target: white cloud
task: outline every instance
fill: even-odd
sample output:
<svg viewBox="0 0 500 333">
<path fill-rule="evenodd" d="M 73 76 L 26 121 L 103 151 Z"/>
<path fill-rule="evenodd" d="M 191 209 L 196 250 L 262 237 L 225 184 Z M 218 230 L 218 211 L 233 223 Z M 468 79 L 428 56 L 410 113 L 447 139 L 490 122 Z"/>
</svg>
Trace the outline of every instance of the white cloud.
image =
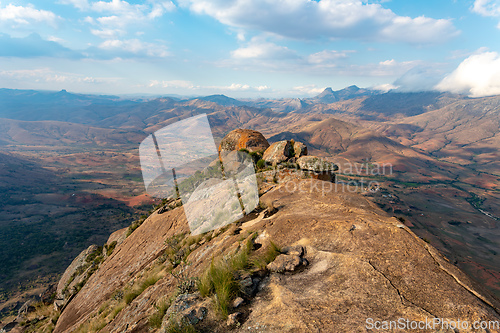
<svg viewBox="0 0 500 333">
<path fill-rule="evenodd" d="M 141 4 L 132 4 L 124 0 L 98 1 L 90 3 L 83 0 L 64 0 L 64 3 L 69 3 L 74 5 L 78 8 L 86 8 L 90 11 L 92 15 L 86 17 L 83 21 L 95 27 L 90 31 L 95 35 L 104 39 L 112 39 L 119 35 L 124 35 L 128 31 L 141 27 L 148 22 L 163 16 L 165 13 L 173 11 L 176 7 L 172 1 L 159 1 L 151 0 Z"/>
<path fill-rule="evenodd" d="M 445 74 L 443 69 L 446 65 L 437 63 L 432 64 L 420 62 L 416 62 L 415 66 L 414 66 L 401 75 L 393 84 L 396 86 L 398 91 L 407 92 L 432 91 L 435 85 L 441 81 Z"/>
<path fill-rule="evenodd" d="M 406 41 L 414 43 L 429 43 L 441 42 L 447 39 L 458 35 L 458 31 L 453 26 L 450 20 L 444 19 L 434 19 L 421 16 L 416 18 L 404 17 L 394 17 L 391 23 L 380 30 L 380 39 L 390 41 Z"/>
<path fill-rule="evenodd" d="M 113 0 L 109 2 L 105 1 L 100 1 L 92 3 L 91 7 L 93 11 L 102 12 L 109 12 L 117 14 L 128 14 L 132 12 L 143 11 L 140 9 L 146 7 L 143 5 L 130 5 L 127 1 L 117 0 Z"/>
<path fill-rule="evenodd" d="M 314 39 L 324 37 L 398 42 L 421 43 L 434 43 L 441 42 L 457 35 L 458 31 L 448 19 L 434 19 L 421 16 L 416 18 L 402 17 L 379 4 L 369 3 L 359 0 L 321 0 L 317 1 L 303 0 L 236 0 L 232 1 L 212 0 L 179 0 L 179 3 L 190 8 L 194 12 L 208 15 L 231 27 L 261 31 L 295 39 Z"/>
<path fill-rule="evenodd" d="M 176 8 L 174 4 L 170 1 L 163 1 L 165 2 L 156 3 L 154 4 L 152 9 L 148 16 L 151 20 L 152 19 L 163 16 L 165 13 L 173 11 Z"/>
<path fill-rule="evenodd" d="M 371 63 L 359 65 L 350 65 L 340 66 L 334 70 L 338 74 L 349 76 L 357 76 L 380 77 L 400 76 L 401 75 L 415 67 L 421 62 L 419 61 L 405 61 L 401 62 L 391 59 L 375 63 Z"/>
<path fill-rule="evenodd" d="M 53 13 L 49 11 L 36 9 L 33 5 L 30 4 L 26 6 L 18 6 L 11 4 L 4 7 L 0 7 L 0 22 L 14 22 L 14 23 L 27 25 L 33 23 L 38 23 L 43 22 L 55 26 L 56 22 L 60 18 Z"/>
<path fill-rule="evenodd" d="M 115 39 L 113 40 L 107 40 L 100 44 L 99 48 L 103 50 L 110 51 L 119 56 L 121 52 L 133 54 L 138 56 L 143 55 L 151 57 L 157 57 L 161 58 L 166 57 L 170 55 L 165 46 L 161 45 L 144 42 L 137 39 L 121 40 Z"/>
<path fill-rule="evenodd" d="M 125 31 L 117 29 L 100 29 L 102 30 L 96 29 L 91 29 L 91 33 L 94 35 L 99 37 L 103 39 L 113 39 L 120 35 L 124 35 L 125 33 Z"/>
<path fill-rule="evenodd" d="M 267 35 L 252 37 L 249 42 L 237 49 L 231 52 L 231 58 L 220 62 L 217 65 L 221 67 L 227 67 L 240 70 L 259 71 L 268 71 L 294 73 L 301 72 L 310 75 L 337 75 L 378 77 L 383 76 L 392 76 L 397 77 L 402 75 L 406 72 L 420 63 L 420 61 L 405 61 L 401 62 L 391 59 L 377 63 L 371 63 L 359 65 L 349 64 L 350 55 L 357 52 L 353 50 L 325 50 L 307 55 L 302 55 L 295 51 L 284 46 L 281 46 L 267 40 Z"/>
<path fill-rule="evenodd" d="M 247 84 L 233 83 L 231 85 L 221 86 L 207 86 L 195 85 L 193 82 L 184 80 L 168 80 L 164 81 L 156 80 L 152 80 L 148 86 L 148 87 L 152 88 L 157 87 L 177 89 L 184 89 L 191 90 L 199 92 L 217 93 L 232 92 L 263 92 L 271 90 L 271 88 L 265 85 L 259 86 L 251 86 Z"/>
<path fill-rule="evenodd" d="M 37 68 L 39 69 L 19 70 L 8 70 L 0 71 L 0 78 L 12 80 L 13 82 L 18 81 L 25 82 L 27 81 L 35 83 L 57 83 L 72 84 L 76 83 L 95 84 L 104 84 L 115 83 L 120 79 L 114 78 L 103 78 L 87 76 L 73 73 L 61 72 L 52 70 L 49 68 Z"/>
<path fill-rule="evenodd" d="M 297 86 L 292 88 L 291 91 L 292 95 L 296 95 L 297 93 L 302 95 L 307 94 L 305 95 L 315 96 L 319 94 L 324 91 L 325 87 L 320 88 L 315 85 L 307 85 L 303 86 Z"/>
<path fill-rule="evenodd" d="M 462 93 L 467 94 L 472 97 L 480 97 L 500 94 L 500 55 L 496 52 L 484 52 L 484 53 L 473 55 L 464 60 L 452 73 L 447 76 L 434 87 L 440 91 L 447 91 L 455 93 Z"/>
<path fill-rule="evenodd" d="M 498 0 L 475 0 L 473 7 L 470 9 L 474 12 L 479 14 L 483 16 L 492 17 L 500 17 L 500 1 Z M 499 22 L 496 27 L 500 30 L 500 22 Z"/>
<path fill-rule="evenodd" d="M 180 80 L 172 80 L 166 81 L 152 80 L 148 86 L 151 87 L 156 87 L 171 88 L 192 89 L 196 88 L 194 84 L 190 81 Z"/>
<path fill-rule="evenodd" d="M 271 88 L 265 85 L 261 86 L 251 86 L 246 84 L 232 83 L 231 85 L 223 86 L 212 86 L 198 87 L 201 89 L 218 92 L 223 92 L 227 91 L 236 92 L 263 92 L 271 90 Z"/>
<path fill-rule="evenodd" d="M 49 41 L 52 41 L 58 43 L 64 42 L 64 40 L 58 37 L 54 36 L 50 36 L 46 39 Z"/>
<path fill-rule="evenodd" d="M 472 8 L 472 11 L 477 13 L 483 16 L 500 16 L 500 1 L 496 0 L 475 0 L 474 4 Z"/>
<path fill-rule="evenodd" d="M 398 87 L 398 86 L 388 83 L 384 84 L 382 84 L 371 87 L 370 89 L 375 90 L 377 90 L 383 92 L 387 92 L 391 90 L 397 89 Z"/>
<path fill-rule="evenodd" d="M 312 54 L 308 56 L 308 62 L 312 64 L 322 64 L 335 62 L 340 59 L 344 59 L 348 57 L 348 53 L 352 53 L 354 51 L 344 51 L 340 52 L 335 50 L 323 50 L 323 51 Z"/>
<path fill-rule="evenodd" d="M 247 59 L 251 58 L 268 59 L 274 59 L 297 58 L 296 52 L 291 50 L 286 47 L 280 46 L 270 42 L 264 41 L 257 37 L 254 37 L 246 47 L 242 47 L 238 49 L 231 52 L 232 57 L 236 59 Z"/>
<path fill-rule="evenodd" d="M 89 8 L 89 4 L 88 0 L 60 0 L 59 4 L 60 3 L 63 4 L 67 4 L 72 5 L 76 8 L 82 10 L 87 9 Z"/>
</svg>

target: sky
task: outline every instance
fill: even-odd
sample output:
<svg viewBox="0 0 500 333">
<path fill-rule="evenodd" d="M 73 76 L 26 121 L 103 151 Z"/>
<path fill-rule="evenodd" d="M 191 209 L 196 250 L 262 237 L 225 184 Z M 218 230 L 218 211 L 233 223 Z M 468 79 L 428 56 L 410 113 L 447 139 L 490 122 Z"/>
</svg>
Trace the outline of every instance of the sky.
<svg viewBox="0 0 500 333">
<path fill-rule="evenodd" d="M 337 90 L 351 85 L 378 90 L 419 91 L 430 90 L 447 91 L 477 97 L 500 94 L 500 0 L 390 0 L 368 1 L 346 0 L 171 0 L 123 1 L 64 0 L 46 1 L 0 0 L 0 88 L 59 90 L 65 89 L 72 92 L 106 94 L 200 95 L 221 94 L 241 98 L 305 97 L 319 94 L 326 86 Z"/>
</svg>

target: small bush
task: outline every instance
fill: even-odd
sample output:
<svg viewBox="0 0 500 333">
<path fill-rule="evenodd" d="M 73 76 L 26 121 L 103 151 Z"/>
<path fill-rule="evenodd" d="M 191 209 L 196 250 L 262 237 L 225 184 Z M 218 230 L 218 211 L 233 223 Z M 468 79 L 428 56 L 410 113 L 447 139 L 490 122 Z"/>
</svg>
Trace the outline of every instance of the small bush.
<svg viewBox="0 0 500 333">
<path fill-rule="evenodd" d="M 106 249 L 106 255 L 109 257 L 111 255 L 115 248 L 117 244 L 117 241 L 114 241 L 108 245 L 105 245 Z"/>
<path fill-rule="evenodd" d="M 220 315 L 224 318 L 226 318 L 228 314 L 230 301 L 238 294 L 239 289 L 239 285 L 235 277 L 235 272 L 249 268 L 249 256 L 253 247 L 252 241 L 256 237 L 256 233 L 254 236 L 248 239 L 246 243 L 240 248 L 240 251 L 230 258 L 226 260 L 220 260 L 216 262 L 213 260 L 208 270 L 207 270 L 199 281 L 198 285 L 198 289 L 201 295 L 205 297 L 214 294 L 215 298 L 216 307 Z"/>
<path fill-rule="evenodd" d="M 265 168 L 266 167 L 266 163 L 265 160 L 261 159 L 259 159 L 256 163 L 256 168 L 259 170 L 261 170 Z"/>
<path fill-rule="evenodd" d="M 233 272 L 227 262 L 221 260 L 216 262 L 213 260 L 209 268 L 202 277 L 198 285 L 198 289 L 203 297 L 207 297 L 213 294 L 216 295 L 215 300 L 217 311 L 225 318 L 228 316 L 229 304 L 231 300 L 237 293 L 238 289 L 238 285 L 233 274 Z"/>
<path fill-rule="evenodd" d="M 185 261 L 187 257 L 190 253 L 189 246 L 182 247 L 183 243 L 183 239 L 185 238 L 185 234 L 179 234 L 168 238 L 164 241 L 167 247 L 162 257 L 166 257 L 166 260 L 161 259 L 164 263 L 167 259 L 174 269 L 176 267 L 184 261 Z M 197 239 L 195 238 L 184 240 L 184 243 L 188 243 L 192 241 L 194 242 Z"/>
</svg>

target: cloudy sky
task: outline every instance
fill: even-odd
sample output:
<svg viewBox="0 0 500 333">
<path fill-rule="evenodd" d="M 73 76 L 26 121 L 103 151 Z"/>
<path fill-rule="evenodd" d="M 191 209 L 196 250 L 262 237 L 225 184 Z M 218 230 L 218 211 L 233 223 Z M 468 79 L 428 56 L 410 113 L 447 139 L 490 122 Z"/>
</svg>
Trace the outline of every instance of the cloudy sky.
<svg viewBox="0 0 500 333">
<path fill-rule="evenodd" d="M 500 0 L 391 0 L 369 1 L 345 0 L 171 0 L 122 1 L 64 0 L 46 1 L 0 0 L 0 88 L 41 89 L 96 93 L 127 94 L 131 93 L 201 95 L 221 93 L 235 97 L 271 97 L 316 95 L 325 87 L 340 89 L 353 84 L 382 90 L 396 88 L 402 91 L 436 90 L 463 93 L 476 97 L 500 93 L 500 5 Z"/>
</svg>

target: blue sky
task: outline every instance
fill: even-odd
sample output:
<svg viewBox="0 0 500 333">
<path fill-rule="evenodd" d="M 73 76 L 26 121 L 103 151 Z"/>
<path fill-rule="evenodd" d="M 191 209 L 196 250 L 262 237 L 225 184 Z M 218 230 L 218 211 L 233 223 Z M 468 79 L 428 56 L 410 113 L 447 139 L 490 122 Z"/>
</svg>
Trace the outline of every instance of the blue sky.
<svg viewBox="0 0 500 333">
<path fill-rule="evenodd" d="M 386 90 L 416 91 L 433 89 L 467 94 L 476 97 L 500 93 L 500 0 L 449 0 L 427 1 L 390 0 L 372 1 L 340 0 L 171 0 L 122 1 L 66 0 L 46 1 L 0 0 L 0 88 L 66 90 L 76 92 L 114 94 L 167 94 L 202 95 L 222 93 L 234 97 L 301 97 L 315 95 L 327 87 L 338 89 L 351 85 Z"/>
</svg>

